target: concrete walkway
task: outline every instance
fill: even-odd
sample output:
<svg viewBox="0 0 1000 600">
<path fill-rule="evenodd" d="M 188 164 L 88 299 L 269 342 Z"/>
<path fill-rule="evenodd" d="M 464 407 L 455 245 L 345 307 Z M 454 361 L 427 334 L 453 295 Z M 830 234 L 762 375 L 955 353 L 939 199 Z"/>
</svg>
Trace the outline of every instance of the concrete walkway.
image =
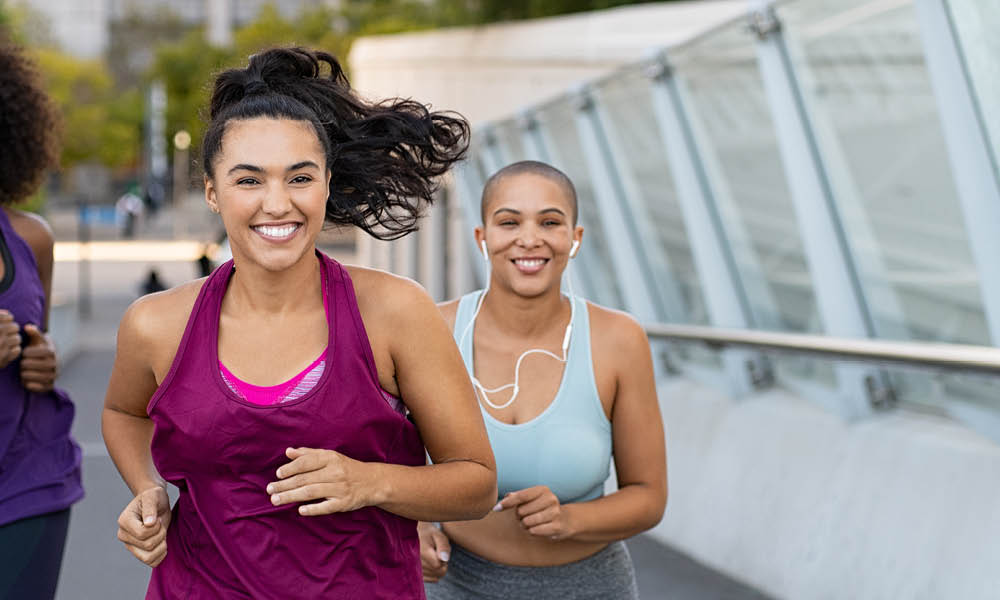
<svg viewBox="0 0 1000 600">
<path fill-rule="evenodd" d="M 61 600 L 99 600 L 143 597 L 150 570 L 133 558 L 115 538 L 117 516 L 132 497 L 106 454 L 100 434 L 100 412 L 114 354 L 114 337 L 121 314 L 134 297 L 140 279 L 148 266 L 137 263 L 97 264 L 93 265 L 94 313 L 91 319 L 81 324 L 78 331 L 80 350 L 63 366 L 59 385 L 69 391 L 78 409 L 73 431 L 84 450 L 84 479 L 87 495 L 73 510 L 68 543 L 57 597 Z M 646 537 L 640 536 L 628 542 L 637 570 L 641 597 L 646 600 L 667 599 L 764 599 L 762 595 L 698 564 L 685 556 Z M 193 276 L 194 266 L 187 263 L 167 263 L 157 265 L 165 281 L 175 284 Z M 58 263 L 56 269 L 56 288 L 66 297 L 72 297 L 75 283 L 72 263 Z"/>
</svg>

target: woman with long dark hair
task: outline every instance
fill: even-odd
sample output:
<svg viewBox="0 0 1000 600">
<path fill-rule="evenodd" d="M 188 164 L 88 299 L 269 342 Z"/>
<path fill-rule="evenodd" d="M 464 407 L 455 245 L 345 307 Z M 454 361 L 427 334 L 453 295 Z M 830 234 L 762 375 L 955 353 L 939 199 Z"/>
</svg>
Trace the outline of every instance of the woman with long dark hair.
<svg viewBox="0 0 1000 600">
<path fill-rule="evenodd" d="M 135 556 L 154 567 L 146 598 L 423 598 L 415 521 L 478 518 L 495 502 L 495 467 L 471 385 L 446 327 L 428 296 L 412 282 L 375 270 L 341 265 L 316 250 L 315 239 L 324 225 L 354 225 L 383 240 L 413 232 L 421 207 L 432 199 L 436 179 L 466 152 L 468 128 L 464 120 L 404 99 L 371 104 L 356 97 L 336 60 L 326 53 L 294 48 L 269 50 L 251 57 L 247 68 L 225 71 L 216 79 L 202 155 L 207 205 L 222 218 L 234 257 L 207 277 L 139 300 L 124 315 L 103 415 L 104 440 L 134 498 L 120 515 L 118 536 Z M 164 482 L 178 486 L 179 497 L 171 512 Z M 425 448 L 436 464 L 425 465 Z"/>
<path fill-rule="evenodd" d="M 33 600 L 54 597 L 66 540 L 71 505 L 82 498 L 80 449 L 69 435 L 75 410 L 67 395 L 54 387 L 57 369 L 54 346 L 46 333 L 50 304 L 53 263 L 53 234 L 42 217 L 13 208 L 37 190 L 47 169 L 57 164 L 59 119 L 55 108 L 43 90 L 36 68 L 21 49 L 4 40 L 4 31 L 0 31 L 0 184 L 0 386 L 0 597 Z"/>
<path fill-rule="evenodd" d="M 482 190 L 482 225 L 475 227 L 475 238 L 490 269 L 487 288 L 439 306 L 449 322 L 477 392 L 497 463 L 500 500 L 485 519 L 445 523 L 441 529 L 421 523 L 422 558 L 428 598 L 435 600 L 505 599 L 634 600 L 638 594 L 632 564 L 623 540 L 655 525 L 663 515 L 667 493 L 665 447 L 649 342 L 640 324 L 627 314 L 590 303 L 561 289 L 564 272 L 583 242 L 583 228 L 577 224 L 578 205 L 574 185 L 564 173 L 542 162 L 524 161 L 507 166 L 491 176 Z M 605 495 L 604 488 L 612 460 L 617 474 L 617 490 Z"/>
</svg>

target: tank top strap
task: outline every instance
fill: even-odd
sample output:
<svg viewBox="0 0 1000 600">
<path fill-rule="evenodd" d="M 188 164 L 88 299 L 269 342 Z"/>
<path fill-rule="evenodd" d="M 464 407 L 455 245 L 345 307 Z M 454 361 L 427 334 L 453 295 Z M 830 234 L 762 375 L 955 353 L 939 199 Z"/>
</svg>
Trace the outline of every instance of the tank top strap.
<svg viewBox="0 0 1000 600">
<path fill-rule="evenodd" d="M 467 369 L 471 374 L 472 364 L 472 344 L 473 332 L 467 330 L 469 324 L 472 320 L 475 313 L 476 305 L 484 291 L 478 290 L 466 294 L 461 297 L 456 313 L 456 317 L 453 332 L 453 336 L 459 348 Z"/>
<path fill-rule="evenodd" d="M 320 252 L 321 259 L 328 275 L 327 280 L 329 299 L 329 326 L 331 330 L 331 344 L 336 344 L 335 353 L 342 360 L 349 360 L 349 357 L 363 357 L 363 369 L 377 389 L 381 389 L 377 368 L 368 336 L 361 315 L 353 283 L 347 270 L 338 262 Z"/>
<path fill-rule="evenodd" d="M 221 307 L 221 297 L 225 292 L 234 265 L 231 259 L 218 267 L 207 277 L 200 290 L 193 306 L 169 371 L 147 404 L 147 415 L 151 413 L 161 397 L 165 395 L 178 372 L 183 372 L 189 368 L 200 372 L 202 366 L 211 364 L 212 349 L 204 341 L 216 338 L 210 333 L 218 326 Z"/>
</svg>

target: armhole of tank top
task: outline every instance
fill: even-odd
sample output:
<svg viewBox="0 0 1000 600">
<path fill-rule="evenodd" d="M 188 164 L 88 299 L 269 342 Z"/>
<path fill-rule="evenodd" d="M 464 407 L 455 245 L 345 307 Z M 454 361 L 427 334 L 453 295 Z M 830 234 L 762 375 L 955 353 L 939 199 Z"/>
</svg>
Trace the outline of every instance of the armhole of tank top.
<svg viewBox="0 0 1000 600">
<path fill-rule="evenodd" d="M 4 269 L 4 274 L 2 279 L 0 279 L 0 294 L 6 292 L 12 285 L 14 281 L 16 268 L 13 259 L 13 255 L 8 243 L 6 232 L 0 232 L 0 254 L 2 258 Z M 13 226 L 8 229 L 13 233 Z M 32 260 L 34 260 L 32 252 Z"/>
<path fill-rule="evenodd" d="M 456 309 L 455 321 L 452 332 L 456 343 L 461 351 L 460 337 L 466 326 L 467 326 L 475 307 L 475 303 L 478 298 L 478 292 L 471 292 L 462 296 Z"/>
<path fill-rule="evenodd" d="M 585 350 L 587 361 L 587 367 L 589 374 L 589 386 L 591 387 L 593 402 L 590 403 L 599 418 L 599 422 L 611 432 L 612 427 L 612 423 L 605 412 L 596 379 L 596 375 L 597 371 L 594 363 L 592 337 L 592 323 L 590 317 L 590 303 L 581 297 L 576 300 L 582 303 L 582 317 L 586 319 L 587 336 Z M 581 314 L 578 306 L 578 314 Z"/>
<path fill-rule="evenodd" d="M 342 285 L 347 302 L 352 324 L 365 361 L 368 367 L 369 376 L 381 395 L 383 390 L 379 378 L 372 347 L 361 315 L 353 282 L 347 270 L 341 265 L 331 261 L 331 265 L 335 265 L 340 269 L 339 278 Z M 338 311 L 332 310 L 334 320 Z"/>
<path fill-rule="evenodd" d="M 181 363 L 191 336 L 194 324 L 209 292 L 210 286 L 214 285 L 216 274 L 221 272 L 221 266 L 207 278 L 200 290 L 187 321 L 186 326 L 170 367 L 164 379 L 157 388 L 147 404 L 146 411 L 149 416 L 171 384 Z"/>
</svg>

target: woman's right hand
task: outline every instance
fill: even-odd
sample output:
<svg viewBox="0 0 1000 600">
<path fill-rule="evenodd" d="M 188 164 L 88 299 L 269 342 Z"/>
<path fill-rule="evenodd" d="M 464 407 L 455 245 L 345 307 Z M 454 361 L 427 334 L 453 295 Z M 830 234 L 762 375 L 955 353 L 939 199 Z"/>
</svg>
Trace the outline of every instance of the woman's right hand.
<svg viewBox="0 0 1000 600">
<path fill-rule="evenodd" d="M 420 543 L 420 554 L 424 582 L 436 582 L 446 574 L 451 549 L 450 543 L 446 535 L 438 528 L 431 523 L 421 522 L 417 524 Z"/>
<path fill-rule="evenodd" d="M 0 368 L 5 367 L 19 356 L 21 352 L 21 346 L 20 327 L 14 320 L 13 315 L 8 310 L 0 309 Z"/>
<path fill-rule="evenodd" d="M 166 535 L 171 518 L 169 499 L 164 487 L 158 485 L 141 492 L 128 504 L 119 517 L 118 522 L 119 527 L 117 537 L 136 558 L 152 567 L 157 566 L 167 554 Z"/>
</svg>

